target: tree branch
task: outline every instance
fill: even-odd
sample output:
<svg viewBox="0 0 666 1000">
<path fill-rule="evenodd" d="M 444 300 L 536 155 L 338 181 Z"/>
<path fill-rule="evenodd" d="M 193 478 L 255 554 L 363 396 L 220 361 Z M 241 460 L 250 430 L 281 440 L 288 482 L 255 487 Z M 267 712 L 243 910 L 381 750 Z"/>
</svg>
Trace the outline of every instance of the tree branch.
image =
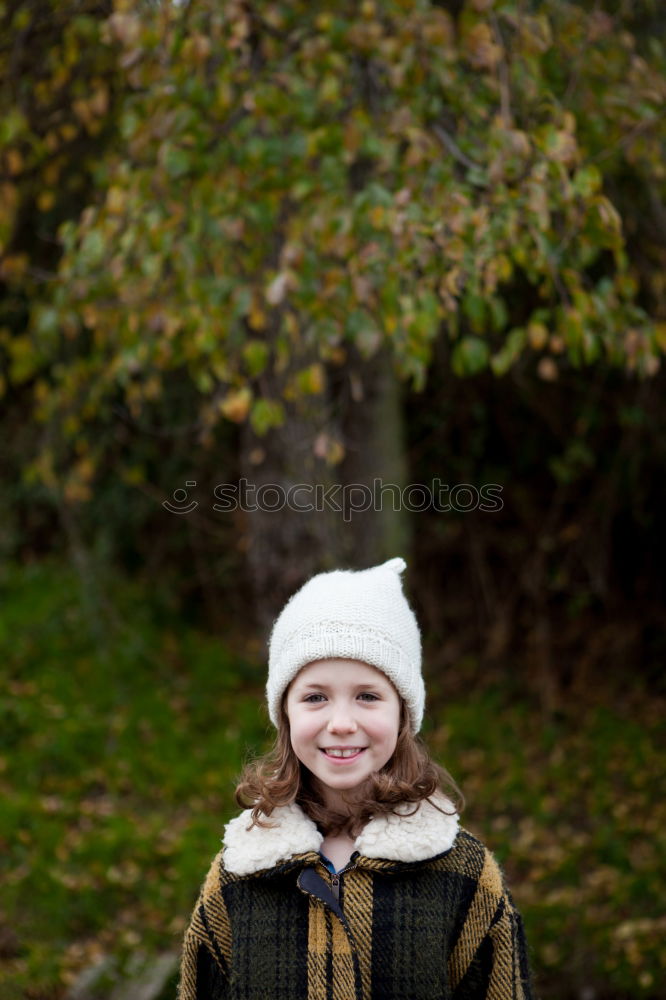
<svg viewBox="0 0 666 1000">
<path fill-rule="evenodd" d="M 433 124 L 433 132 L 448 152 L 459 162 L 469 169 L 481 169 L 480 165 L 471 160 L 458 146 L 453 139 L 440 124 Z"/>
</svg>

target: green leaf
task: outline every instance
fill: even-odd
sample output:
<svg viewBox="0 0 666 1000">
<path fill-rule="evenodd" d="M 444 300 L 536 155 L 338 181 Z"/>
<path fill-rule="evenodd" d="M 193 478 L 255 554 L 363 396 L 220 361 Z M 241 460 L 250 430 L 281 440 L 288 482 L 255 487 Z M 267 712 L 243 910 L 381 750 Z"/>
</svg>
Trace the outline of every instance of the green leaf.
<svg viewBox="0 0 666 1000">
<path fill-rule="evenodd" d="M 472 330 L 476 333 L 480 333 L 484 331 L 487 319 L 487 308 L 484 298 L 476 292 L 469 290 L 465 293 L 462 304 L 463 313 L 469 319 Z"/>
<path fill-rule="evenodd" d="M 493 329 L 498 332 L 504 330 L 509 320 L 509 314 L 507 306 L 503 298 L 492 296 L 489 301 L 490 316 Z"/>
<path fill-rule="evenodd" d="M 101 263 L 105 255 L 105 244 L 103 235 L 100 230 L 94 229 L 86 233 L 81 244 L 80 251 L 80 257 L 86 268 L 92 269 Z"/>
<path fill-rule="evenodd" d="M 269 430 L 274 427 L 280 426 L 284 421 L 285 416 L 283 404 L 279 401 L 262 398 L 255 401 L 251 407 L 250 416 L 250 421 L 253 428 L 258 435 L 264 435 Z"/>
<path fill-rule="evenodd" d="M 5 111 L 0 119 L 0 146 L 8 145 L 30 128 L 28 122 L 23 113 L 15 107 L 8 111 Z"/>
<path fill-rule="evenodd" d="M 500 351 L 494 354 L 491 359 L 490 363 L 493 373 L 497 376 L 503 376 L 512 366 L 522 353 L 527 341 L 527 336 L 525 328 L 519 327 L 511 330 L 507 336 L 504 344 Z"/>
<path fill-rule="evenodd" d="M 59 332 L 59 315 L 56 308 L 49 306 L 43 306 L 37 310 L 35 318 L 35 330 L 38 335 L 46 340 L 50 340 Z"/>
<path fill-rule="evenodd" d="M 601 189 L 602 183 L 602 178 L 599 170 L 595 165 L 591 164 L 581 168 L 575 173 L 572 182 L 572 186 L 575 193 L 582 197 L 586 198 L 596 193 Z"/>
<path fill-rule="evenodd" d="M 176 179 L 181 177 L 188 173 L 191 166 L 191 154 L 186 150 L 169 145 L 164 151 L 163 156 L 163 160 L 166 171 L 169 177 Z"/>
<path fill-rule="evenodd" d="M 257 376 L 265 370 L 269 356 L 269 350 L 266 342 L 255 340 L 251 340 L 243 348 L 243 356 L 245 360 L 248 372 L 251 377 Z"/>
<path fill-rule="evenodd" d="M 451 362 L 454 373 L 459 376 L 474 375 L 488 367 L 489 355 L 489 347 L 485 340 L 477 337 L 468 336 L 457 342 L 453 347 Z"/>
</svg>

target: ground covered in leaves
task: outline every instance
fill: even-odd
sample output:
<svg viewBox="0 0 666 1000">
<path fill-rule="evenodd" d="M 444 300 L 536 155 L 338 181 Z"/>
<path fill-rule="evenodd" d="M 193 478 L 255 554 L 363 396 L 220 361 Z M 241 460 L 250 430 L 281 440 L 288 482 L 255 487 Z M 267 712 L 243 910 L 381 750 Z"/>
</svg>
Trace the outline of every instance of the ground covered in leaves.
<svg viewBox="0 0 666 1000">
<path fill-rule="evenodd" d="M 0 879 L 4 887 L 0 913 L 0 976 L 3 1000 L 61 1000 L 83 970 L 110 956 L 114 973 L 95 987 L 102 997 L 137 954 L 149 956 L 177 950 L 199 883 L 218 847 L 224 823 L 234 812 L 233 782 L 245 757 L 266 747 L 271 731 L 260 705 L 265 672 L 259 647 L 231 645 L 182 625 L 167 603 L 121 580 L 104 581 L 105 603 L 94 605 L 71 570 L 56 564 L 3 568 L 0 577 L 0 650 L 3 676 L 0 691 Z M 425 735 L 435 755 L 453 773 L 467 797 L 464 823 L 492 847 L 504 865 L 526 925 L 539 992 L 545 1000 L 658 998 L 666 974 L 660 865 L 666 828 L 662 766 L 658 746 L 665 704 L 637 683 L 628 667 L 621 698 L 609 685 L 546 715 L 523 696 L 514 674 L 469 693 L 443 698 L 434 683 Z"/>
</svg>

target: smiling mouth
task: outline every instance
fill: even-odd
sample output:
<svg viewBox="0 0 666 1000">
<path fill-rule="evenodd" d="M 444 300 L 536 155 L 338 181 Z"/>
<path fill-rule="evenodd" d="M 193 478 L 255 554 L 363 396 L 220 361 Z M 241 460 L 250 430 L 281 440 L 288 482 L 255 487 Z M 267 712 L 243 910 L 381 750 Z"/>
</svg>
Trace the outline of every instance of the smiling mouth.
<svg viewBox="0 0 666 1000">
<path fill-rule="evenodd" d="M 335 759 L 347 759 L 359 756 L 367 747 L 345 747 L 343 748 L 320 748 L 322 752 L 328 757 Z"/>
</svg>

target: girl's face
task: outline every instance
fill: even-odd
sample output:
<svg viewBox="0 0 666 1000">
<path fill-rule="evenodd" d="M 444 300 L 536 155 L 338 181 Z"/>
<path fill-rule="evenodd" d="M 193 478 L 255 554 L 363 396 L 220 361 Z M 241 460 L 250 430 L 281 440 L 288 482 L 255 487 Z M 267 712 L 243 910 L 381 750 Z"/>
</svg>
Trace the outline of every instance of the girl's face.
<svg viewBox="0 0 666 1000">
<path fill-rule="evenodd" d="M 395 750 L 400 726 L 400 698 L 392 684 L 382 672 L 360 661 L 336 658 L 316 661 L 304 666 L 289 687 L 285 706 L 290 725 L 291 745 L 297 757 L 318 781 L 326 803 L 331 808 L 340 808 L 339 792 L 359 790 L 368 777 L 386 764 Z"/>
</svg>

